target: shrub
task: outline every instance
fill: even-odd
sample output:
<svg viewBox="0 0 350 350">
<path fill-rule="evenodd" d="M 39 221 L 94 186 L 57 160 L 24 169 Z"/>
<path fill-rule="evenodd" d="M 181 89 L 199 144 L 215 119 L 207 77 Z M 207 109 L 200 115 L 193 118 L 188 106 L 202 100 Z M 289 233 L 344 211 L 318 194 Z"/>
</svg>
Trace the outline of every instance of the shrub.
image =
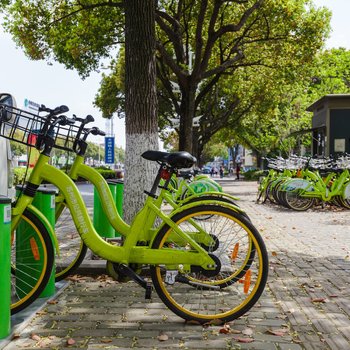
<svg viewBox="0 0 350 350">
<path fill-rule="evenodd" d="M 29 167 L 28 172 L 26 167 L 17 167 L 13 169 L 13 185 L 15 186 L 23 183 L 24 182 L 24 178 L 27 172 L 27 177 L 26 181 L 27 180 L 32 170 Z"/>
<path fill-rule="evenodd" d="M 100 168 L 94 168 L 106 179 L 115 179 L 116 177 L 116 171 L 108 168 L 102 167 L 98 167 Z"/>
<path fill-rule="evenodd" d="M 244 177 L 245 180 L 254 180 L 258 181 L 261 176 L 265 176 L 265 172 L 264 170 L 254 169 L 250 169 L 252 170 L 248 170 L 242 173 Z"/>
</svg>

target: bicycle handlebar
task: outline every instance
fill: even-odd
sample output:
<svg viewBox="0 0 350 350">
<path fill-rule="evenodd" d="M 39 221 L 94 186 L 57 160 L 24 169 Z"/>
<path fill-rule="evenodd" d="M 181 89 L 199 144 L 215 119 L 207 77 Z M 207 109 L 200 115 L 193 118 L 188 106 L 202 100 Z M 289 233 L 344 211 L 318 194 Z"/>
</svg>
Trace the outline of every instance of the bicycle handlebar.
<svg viewBox="0 0 350 350">
<path fill-rule="evenodd" d="M 39 108 L 39 112 L 48 112 L 50 117 L 63 113 L 65 113 L 69 111 L 69 109 L 66 105 L 62 105 L 55 108 L 56 109 L 51 109 L 42 104 Z"/>
</svg>

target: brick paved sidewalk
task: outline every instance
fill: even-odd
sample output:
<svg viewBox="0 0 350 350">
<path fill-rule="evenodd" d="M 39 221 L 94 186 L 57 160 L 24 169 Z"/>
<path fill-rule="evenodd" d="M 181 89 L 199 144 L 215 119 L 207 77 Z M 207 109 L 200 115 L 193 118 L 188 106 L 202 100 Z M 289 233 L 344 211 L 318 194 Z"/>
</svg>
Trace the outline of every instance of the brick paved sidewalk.
<svg viewBox="0 0 350 350">
<path fill-rule="evenodd" d="M 274 206 L 255 203 L 256 183 L 228 179 L 222 182 L 225 190 L 241 197 L 240 204 L 247 212 L 265 239 L 270 257 L 270 273 L 268 285 L 258 304 L 246 315 L 231 323 L 231 333 L 226 334 L 220 333 L 221 326 L 205 327 L 187 324 L 168 310 L 153 292 L 151 303 L 144 300 L 144 291 L 133 282 L 121 284 L 103 276 L 97 279 L 89 277 L 74 278 L 57 298 L 45 305 L 21 331 L 9 342 L 0 342 L 0 349 L 59 349 L 64 348 L 103 349 L 205 349 L 272 349 L 276 350 L 323 349 L 350 349 L 350 253 L 349 212 L 318 208 L 302 214 Z M 240 343 L 237 339 L 251 337 L 254 341 L 250 343 Z"/>
</svg>

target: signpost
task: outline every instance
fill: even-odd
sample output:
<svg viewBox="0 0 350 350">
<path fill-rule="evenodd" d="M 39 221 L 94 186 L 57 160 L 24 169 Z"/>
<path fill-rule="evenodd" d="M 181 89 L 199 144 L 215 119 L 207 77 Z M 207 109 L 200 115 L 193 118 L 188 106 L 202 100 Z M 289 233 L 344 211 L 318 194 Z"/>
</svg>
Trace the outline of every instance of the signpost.
<svg viewBox="0 0 350 350">
<path fill-rule="evenodd" d="M 115 138 L 113 137 L 105 137 L 105 163 L 108 164 L 114 164 L 114 150 Z"/>
</svg>

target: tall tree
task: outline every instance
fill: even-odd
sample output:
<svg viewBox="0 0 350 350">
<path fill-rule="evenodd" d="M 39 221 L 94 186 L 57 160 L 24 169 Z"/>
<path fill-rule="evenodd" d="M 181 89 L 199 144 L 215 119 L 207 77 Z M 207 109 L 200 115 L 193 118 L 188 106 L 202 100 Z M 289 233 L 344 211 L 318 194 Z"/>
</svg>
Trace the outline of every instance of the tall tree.
<svg viewBox="0 0 350 350">
<path fill-rule="evenodd" d="M 291 83 L 288 78 L 283 80 L 284 75 L 276 76 L 276 72 L 265 70 L 263 75 L 251 74 L 246 81 L 247 85 L 260 86 L 260 93 L 254 96 L 260 96 L 258 102 L 234 128 L 228 127 L 222 130 L 221 139 L 231 140 L 232 144 L 240 143 L 253 150 L 259 156 L 269 154 L 275 154 L 279 152 L 286 154 L 297 151 L 300 143 L 307 148 L 311 146 L 311 132 L 305 132 L 311 129 L 312 114 L 306 111 L 307 107 L 323 96 L 329 94 L 350 94 L 350 51 L 343 48 L 321 51 L 315 58 L 311 65 L 306 66 L 298 80 Z M 258 85 L 256 79 L 260 82 Z"/>
<path fill-rule="evenodd" d="M 152 166 L 141 159 L 140 154 L 145 150 L 151 148 L 157 148 L 158 143 L 157 134 L 157 104 L 155 84 L 155 0 L 128 0 L 124 2 L 116 0 L 72 0 L 62 1 L 48 0 L 15 1 L 7 0 L 1 2 L 8 7 L 2 8 L 6 13 L 5 27 L 11 32 L 17 44 L 23 47 L 27 55 L 32 59 L 46 59 L 51 62 L 55 60 L 63 64 L 70 69 L 76 69 L 82 77 L 87 76 L 91 71 L 99 69 L 102 60 L 114 58 L 119 43 L 126 41 L 126 68 L 125 91 L 126 101 L 125 105 L 126 119 L 126 162 L 125 192 L 126 220 L 130 219 L 143 202 L 142 189 L 150 185 L 152 178 Z"/>
<path fill-rule="evenodd" d="M 135 196 L 136 190 L 145 189 L 154 178 L 154 164 L 141 158 L 140 154 L 149 149 L 158 149 L 157 103 L 156 84 L 155 47 L 155 0 L 126 0 L 125 5 L 126 30 L 125 35 L 125 82 L 126 142 L 126 159 L 125 163 L 126 171 L 124 197 L 128 204 L 127 208 L 130 212 L 125 214 L 127 221 L 131 221 L 134 214 L 143 205 L 142 196 Z"/>
<path fill-rule="evenodd" d="M 262 89 L 259 85 L 264 84 L 264 76 L 271 76 L 266 70 L 277 71 L 283 78 L 283 83 L 291 84 L 300 80 L 306 65 L 310 63 L 323 43 L 329 29 L 329 11 L 322 9 L 315 9 L 310 0 L 291 1 L 283 0 L 275 1 L 269 0 L 225 1 L 221 0 L 207 1 L 184 0 L 178 2 L 161 0 L 157 10 L 157 55 L 159 110 L 159 127 L 166 125 L 176 126 L 179 136 L 179 148 L 189 150 L 199 158 L 206 143 L 221 129 L 227 127 L 234 128 L 256 104 L 262 103 Z M 123 71 L 119 60 L 115 67 L 115 78 L 111 81 L 108 76 L 100 91 L 101 100 L 109 101 L 109 96 L 122 95 L 122 85 L 113 86 L 113 81 L 119 82 Z M 251 74 L 258 76 L 254 79 L 256 86 L 252 83 Z M 273 79 L 278 76 L 274 73 Z"/>
<path fill-rule="evenodd" d="M 200 121 L 200 126 L 208 135 L 213 132 L 207 139 L 226 124 L 240 102 L 239 97 L 234 95 L 230 98 L 222 94 L 222 89 L 216 94 L 218 84 L 229 75 L 236 75 L 239 68 L 252 67 L 269 67 L 273 69 L 285 69 L 294 70 L 310 61 L 322 44 L 329 29 L 329 12 L 324 9 L 316 10 L 309 0 L 288 1 L 284 0 L 268 0 L 226 1 L 222 0 L 206 1 L 185 0 L 177 2 L 162 0 L 158 9 L 156 18 L 159 29 L 157 38 L 158 58 L 158 74 L 175 108 L 175 112 L 180 116 L 179 137 L 179 148 L 192 151 L 193 145 L 205 140 L 193 136 L 193 118 L 203 115 Z M 216 109 L 216 118 L 211 117 L 213 104 L 220 104 L 226 108 Z M 180 96 L 174 91 L 174 81 L 178 87 Z"/>
</svg>

